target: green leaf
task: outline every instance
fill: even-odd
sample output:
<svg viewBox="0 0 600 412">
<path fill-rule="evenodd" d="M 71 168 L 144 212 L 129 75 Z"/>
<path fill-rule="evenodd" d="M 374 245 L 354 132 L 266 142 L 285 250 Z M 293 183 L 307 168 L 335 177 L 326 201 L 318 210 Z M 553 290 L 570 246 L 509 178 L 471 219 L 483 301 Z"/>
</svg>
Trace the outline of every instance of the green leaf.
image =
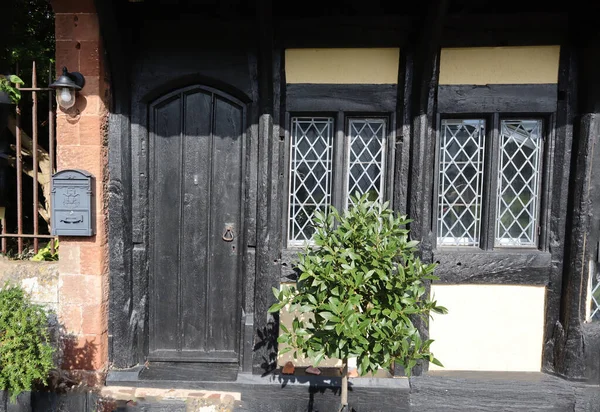
<svg viewBox="0 0 600 412">
<path fill-rule="evenodd" d="M 16 75 L 10 75 L 9 77 L 9 81 L 15 84 L 24 84 L 24 82 L 21 78 Z"/>
<path fill-rule="evenodd" d="M 268 310 L 269 313 L 279 312 L 282 308 L 283 306 L 284 305 L 280 303 L 276 303 L 272 305 Z"/>
<path fill-rule="evenodd" d="M 330 312 L 323 311 L 325 312 L 319 312 L 319 316 L 320 316 L 327 321 L 335 322 L 339 322 L 340 320 L 340 318 Z"/>
</svg>

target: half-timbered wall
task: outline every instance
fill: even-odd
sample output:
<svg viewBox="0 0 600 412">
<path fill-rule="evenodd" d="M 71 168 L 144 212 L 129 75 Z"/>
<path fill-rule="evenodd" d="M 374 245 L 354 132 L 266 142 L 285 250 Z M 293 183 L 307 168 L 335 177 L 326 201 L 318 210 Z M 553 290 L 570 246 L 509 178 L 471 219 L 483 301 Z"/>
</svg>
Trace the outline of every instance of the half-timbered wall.
<svg viewBox="0 0 600 412">
<path fill-rule="evenodd" d="M 412 16 L 351 18 L 342 24 L 343 17 L 272 16 L 283 11 L 269 2 L 257 2 L 258 11 L 238 10 L 232 19 L 188 12 L 134 3 L 116 8 L 98 1 L 102 32 L 107 45 L 113 95 L 109 137 L 110 289 L 110 359 L 119 369 L 145 363 L 148 352 L 149 255 L 151 214 L 149 188 L 148 108 L 161 97 L 186 87 L 209 87 L 245 105 L 245 161 L 241 261 L 239 370 L 263 373 L 277 367 L 277 318 L 266 313 L 273 299 L 270 287 L 294 281 L 293 258 L 296 252 L 290 232 L 291 167 L 296 127 L 307 127 L 331 118 L 319 126 L 323 139 L 331 139 L 331 200 L 341 207 L 351 181 L 345 176 L 351 121 L 372 120 L 372 138 L 386 138 L 382 186 L 377 190 L 398 211 L 412 217 L 411 234 L 420 241 L 423 260 L 439 262 L 438 273 L 441 279 L 432 286 L 432 292 L 446 298 L 454 314 L 436 321 L 430 329 L 441 345 L 446 338 L 448 366 L 460 370 L 466 352 L 448 331 L 464 330 L 481 343 L 475 356 L 481 360 L 497 349 L 490 342 L 499 332 L 490 330 L 510 318 L 523 327 L 506 331 L 506 342 L 496 363 L 483 364 L 487 370 L 554 370 L 555 363 L 577 363 L 562 359 L 561 336 L 556 322 L 567 316 L 560 309 L 571 296 L 563 291 L 563 273 L 568 285 L 576 283 L 563 268 L 567 214 L 572 140 L 577 59 L 562 29 L 566 19 L 560 16 L 487 19 L 492 23 L 485 33 L 472 25 L 472 17 L 447 16 L 448 2 L 436 2 Z M 526 231 L 522 247 L 502 248 L 494 227 L 498 180 L 490 177 L 501 156 L 483 165 L 481 224 L 490 229 L 478 233 L 478 247 L 466 251 L 461 245 L 444 249 L 438 243 L 439 138 L 445 118 L 465 118 L 485 119 L 489 138 L 484 149 L 491 153 L 501 138 L 502 120 L 538 118 L 544 145 L 536 151 L 539 162 L 538 184 L 530 192 L 539 190 L 535 229 Z M 476 302 L 486 302 L 488 296 L 496 302 L 493 311 L 482 310 Z M 527 329 L 526 350 L 516 348 Z M 474 311 L 482 313 L 484 325 L 475 324 Z M 507 362 L 515 350 L 528 361 L 518 362 L 518 356 Z M 523 298 L 511 305 L 503 296 Z M 378 135 L 375 125 L 383 125 L 384 134 Z M 527 32 L 521 30 L 524 23 L 533 24 Z M 525 310 L 529 316 L 514 319 Z M 425 337 L 429 328 L 419 325 Z"/>
<path fill-rule="evenodd" d="M 435 171 L 433 231 L 437 239 L 434 254 L 442 284 L 432 284 L 431 293 L 450 308 L 448 316 L 435 316 L 430 326 L 430 337 L 436 341 L 431 348 L 445 360 L 446 369 L 536 371 L 541 369 L 545 316 L 545 288 L 549 280 L 551 256 L 547 242 L 549 217 L 558 212 L 548 206 L 552 192 L 554 139 L 559 53 L 559 46 L 491 48 L 446 48 L 441 51 L 438 96 L 438 128 Z M 475 120 L 480 129 L 473 128 Z"/>
</svg>

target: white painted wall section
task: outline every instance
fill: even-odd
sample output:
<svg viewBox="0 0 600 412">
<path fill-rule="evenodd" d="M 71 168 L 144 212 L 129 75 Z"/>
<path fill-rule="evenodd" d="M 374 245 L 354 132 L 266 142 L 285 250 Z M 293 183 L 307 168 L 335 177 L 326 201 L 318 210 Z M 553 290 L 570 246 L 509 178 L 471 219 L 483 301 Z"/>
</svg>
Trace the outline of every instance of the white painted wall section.
<svg viewBox="0 0 600 412">
<path fill-rule="evenodd" d="M 430 337 L 435 340 L 431 348 L 435 356 L 444 364 L 444 369 L 430 363 L 430 370 L 524 371 L 540 371 L 542 354 L 545 298 L 545 287 L 501 285 L 432 285 L 431 292 L 439 304 L 446 307 L 450 313 L 446 315 L 435 315 L 430 324 Z"/>
</svg>

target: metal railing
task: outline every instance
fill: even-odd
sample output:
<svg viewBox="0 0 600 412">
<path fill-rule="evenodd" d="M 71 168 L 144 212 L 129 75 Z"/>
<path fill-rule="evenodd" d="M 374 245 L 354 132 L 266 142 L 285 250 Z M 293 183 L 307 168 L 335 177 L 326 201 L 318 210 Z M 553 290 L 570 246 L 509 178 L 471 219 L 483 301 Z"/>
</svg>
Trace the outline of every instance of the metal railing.
<svg viewBox="0 0 600 412">
<path fill-rule="evenodd" d="M 7 196 L 14 196 L 9 207 L 16 208 L 16 223 L 9 221 L 8 212 L 0 222 L 2 229 L 0 236 L 0 250 L 2 254 L 8 254 L 8 239 L 16 239 L 16 252 L 21 256 L 25 250 L 25 240 L 34 253 L 38 253 L 40 239 L 54 239 L 50 233 L 50 204 L 51 200 L 50 191 L 50 179 L 55 170 L 55 124 L 54 91 L 47 87 L 39 87 L 36 63 L 33 61 L 31 71 L 31 87 L 19 87 L 22 97 L 15 110 L 14 117 L 10 114 L 7 124 L 9 131 L 8 135 L 14 135 L 15 144 L 11 146 L 12 151 L 4 157 L 8 160 L 5 167 L 15 169 L 16 175 L 14 189 Z M 47 114 L 48 118 L 40 123 L 38 119 L 40 100 L 47 99 L 48 110 Z M 24 176 L 28 176 L 32 179 L 31 184 L 31 205 L 24 197 Z M 24 129 L 22 121 L 31 117 L 31 135 L 29 136 Z M 24 230 L 25 208 L 30 208 L 32 214 L 28 221 L 28 229 Z M 23 117 L 23 110 L 30 101 L 30 116 Z M 40 217 L 46 222 L 47 230 L 40 231 Z M 40 126 L 49 129 L 43 135 L 43 141 L 40 140 Z M 52 83 L 52 65 L 48 71 L 48 84 Z M 8 233 L 8 226 L 16 229 L 16 233 Z M 50 242 L 52 252 L 54 252 L 54 242 Z M 40 201 L 40 190 L 42 195 L 43 205 Z M 18 66 L 15 74 L 20 75 Z M 30 92 L 30 99 L 26 96 Z M 25 187 L 30 186 L 28 181 Z"/>
</svg>

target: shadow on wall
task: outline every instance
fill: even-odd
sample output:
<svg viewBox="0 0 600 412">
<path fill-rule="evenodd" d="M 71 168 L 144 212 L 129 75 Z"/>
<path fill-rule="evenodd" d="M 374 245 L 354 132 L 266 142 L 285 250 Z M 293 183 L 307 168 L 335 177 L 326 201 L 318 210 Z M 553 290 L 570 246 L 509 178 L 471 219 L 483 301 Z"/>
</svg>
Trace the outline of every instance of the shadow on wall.
<svg viewBox="0 0 600 412">
<path fill-rule="evenodd" d="M 98 348 L 99 344 L 95 343 L 95 341 L 88 341 L 74 335 L 61 333 L 60 335 L 61 353 L 61 369 L 64 371 L 71 371 L 71 372 L 80 370 L 87 371 L 95 370 L 95 364 L 94 362 L 97 356 Z"/>
</svg>

